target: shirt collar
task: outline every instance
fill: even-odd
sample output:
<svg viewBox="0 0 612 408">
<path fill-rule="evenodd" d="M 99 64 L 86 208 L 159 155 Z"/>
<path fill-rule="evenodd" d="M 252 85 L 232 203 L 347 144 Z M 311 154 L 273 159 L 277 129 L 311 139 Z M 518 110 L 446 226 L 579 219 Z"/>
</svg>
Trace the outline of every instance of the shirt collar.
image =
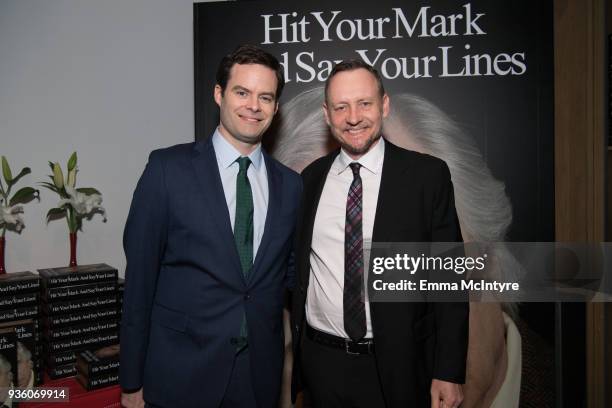
<svg viewBox="0 0 612 408">
<path fill-rule="evenodd" d="M 236 160 L 242 156 L 240 152 L 222 136 L 218 128 L 217 127 L 212 137 L 212 142 L 218 162 L 222 168 L 229 168 Z M 259 143 L 255 149 L 248 156 L 253 166 L 257 169 L 259 169 L 263 158 L 261 147 L 261 143 Z"/>
<path fill-rule="evenodd" d="M 384 157 L 385 145 L 384 138 L 380 137 L 378 142 L 365 154 L 357 160 L 352 159 L 342 148 L 335 165 L 334 168 L 338 175 L 346 170 L 351 163 L 358 162 L 364 168 L 374 174 L 381 174 Z"/>
</svg>

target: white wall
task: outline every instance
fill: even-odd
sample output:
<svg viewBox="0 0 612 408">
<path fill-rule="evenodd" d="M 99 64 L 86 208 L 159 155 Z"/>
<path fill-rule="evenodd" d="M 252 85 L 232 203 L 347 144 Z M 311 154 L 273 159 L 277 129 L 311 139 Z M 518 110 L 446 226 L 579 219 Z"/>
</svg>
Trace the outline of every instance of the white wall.
<svg viewBox="0 0 612 408">
<path fill-rule="evenodd" d="M 103 193 L 108 222 L 103 223 L 98 215 L 85 223 L 78 242 L 78 260 L 80 264 L 105 262 L 117 267 L 122 275 L 125 265 L 122 243 L 122 233 L 133 191 L 151 149 L 193 140 L 193 0 L 113 0 L 95 1 L 73 0 L 0 0 L 0 154 L 7 156 L 15 174 L 23 166 L 31 166 L 32 174 L 22 179 L 18 186 L 33 185 L 45 179 L 49 171 L 47 161 L 60 161 L 64 166 L 71 152 L 77 150 L 79 157 L 78 187 L 93 186 Z M 25 206 L 25 228 L 20 235 L 7 231 L 6 265 L 9 272 L 68 265 L 68 229 L 63 219 L 45 224 L 46 211 L 57 204 L 58 198 L 53 192 L 41 189 L 41 203 L 34 201 Z"/>
</svg>

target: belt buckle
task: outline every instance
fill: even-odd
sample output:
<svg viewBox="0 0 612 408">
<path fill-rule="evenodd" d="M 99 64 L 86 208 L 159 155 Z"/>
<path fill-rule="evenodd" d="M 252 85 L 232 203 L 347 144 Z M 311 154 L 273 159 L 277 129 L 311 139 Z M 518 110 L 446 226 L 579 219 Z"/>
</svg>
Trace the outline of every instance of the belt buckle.
<svg viewBox="0 0 612 408">
<path fill-rule="evenodd" d="M 350 343 L 351 341 L 347 339 L 344 339 L 345 343 L 345 352 L 350 355 L 360 355 L 360 353 L 358 352 L 354 352 L 350 350 Z"/>
</svg>

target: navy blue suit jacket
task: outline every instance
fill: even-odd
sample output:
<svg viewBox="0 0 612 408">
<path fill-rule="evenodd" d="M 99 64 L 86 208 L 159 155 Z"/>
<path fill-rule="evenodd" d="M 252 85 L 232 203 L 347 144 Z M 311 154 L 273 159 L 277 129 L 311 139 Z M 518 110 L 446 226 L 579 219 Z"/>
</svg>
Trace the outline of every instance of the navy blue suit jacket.
<svg viewBox="0 0 612 408">
<path fill-rule="evenodd" d="M 203 141 L 153 151 L 135 190 L 124 234 L 124 246 L 127 262 L 121 334 L 121 350 L 120 381 L 122 388 L 134 390 L 143 387 L 145 401 L 156 406 L 187 407 L 218 407 L 231 372 L 242 318 L 246 313 L 253 384 L 258 405 L 264 407 L 276 406 L 280 388 L 284 349 L 282 327 L 283 290 L 292 286 L 293 276 L 288 267 L 297 212 L 301 191 L 301 181 L 298 175 L 264 153 L 269 189 L 269 200 L 263 236 L 249 277 L 245 279 L 242 273 L 211 138 Z"/>
</svg>

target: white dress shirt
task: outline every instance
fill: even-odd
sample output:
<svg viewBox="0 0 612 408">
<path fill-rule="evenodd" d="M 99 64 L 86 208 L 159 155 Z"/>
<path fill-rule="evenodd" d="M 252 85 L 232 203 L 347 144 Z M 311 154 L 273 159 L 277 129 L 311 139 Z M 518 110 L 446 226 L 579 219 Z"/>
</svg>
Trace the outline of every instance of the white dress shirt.
<svg viewBox="0 0 612 408">
<path fill-rule="evenodd" d="M 362 181 L 362 225 L 364 256 L 364 281 L 366 264 L 365 253 L 370 249 L 381 178 L 385 147 L 385 141 L 381 138 L 361 159 L 353 160 L 343 149 L 332 164 L 324 185 L 315 217 L 310 257 L 310 274 L 306 305 L 306 316 L 308 324 L 315 329 L 344 338 L 349 338 L 344 328 L 343 306 L 345 239 L 346 205 L 349 189 L 354 177 L 349 164 L 356 161 L 361 164 L 360 174 Z M 369 302 L 364 292 L 367 331 L 365 337 L 372 338 L 372 331 Z"/>
<path fill-rule="evenodd" d="M 267 212 L 269 195 L 266 166 L 261 149 L 260 143 L 253 152 L 248 156 L 252 163 L 248 168 L 247 175 L 251 187 L 254 207 L 253 224 L 253 260 L 254 262 L 264 231 L 265 223 Z M 219 132 L 218 127 L 212 137 L 212 141 L 216 157 L 227 206 L 229 213 L 232 230 L 234 229 L 236 205 L 236 180 L 239 170 L 239 164 L 235 161 L 242 156 Z"/>
</svg>

